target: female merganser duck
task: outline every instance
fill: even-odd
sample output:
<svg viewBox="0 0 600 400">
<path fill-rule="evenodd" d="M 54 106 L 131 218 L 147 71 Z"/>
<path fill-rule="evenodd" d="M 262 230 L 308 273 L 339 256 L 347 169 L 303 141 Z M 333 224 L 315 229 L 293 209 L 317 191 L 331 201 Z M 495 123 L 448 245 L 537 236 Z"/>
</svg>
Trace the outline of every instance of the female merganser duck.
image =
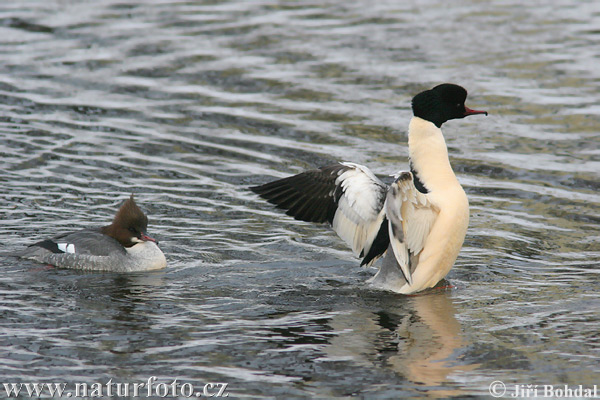
<svg viewBox="0 0 600 400">
<path fill-rule="evenodd" d="M 445 277 L 452 267 L 463 244 L 469 220 L 468 200 L 450 165 L 447 148 L 441 129 L 445 121 L 488 112 L 469 109 L 464 105 L 468 92 L 461 86 L 445 83 L 418 94 L 412 100 L 413 117 L 409 125 L 408 137 L 410 171 L 398 172 L 393 183 L 389 187 L 380 181 L 369 169 L 361 165 L 345 162 L 331 165 L 251 188 L 256 193 L 298 220 L 313 222 L 329 222 L 337 233 L 362 260 L 361 265 L 370 265 L 385 253 L 381 268 L 369 282 L 379 287 L 399 293 L 408 294 L 432 287 Z"/>
<path fill-rule="evenodd" d="M 166 266 L 166 258 L 157 245 L 157 241 L 145 234 L 148 222 L 148 218 L 136 204 L 132 195 L 122 205 L 110 225 L 102 227 L 86 229 L 65 234 L 33 244 L 17 255 L 21 257 L 52 265 L 59 267 L 86 270 L 97 270 L 123 272 L 129 272 L 161 269 Z"/>
</svg>

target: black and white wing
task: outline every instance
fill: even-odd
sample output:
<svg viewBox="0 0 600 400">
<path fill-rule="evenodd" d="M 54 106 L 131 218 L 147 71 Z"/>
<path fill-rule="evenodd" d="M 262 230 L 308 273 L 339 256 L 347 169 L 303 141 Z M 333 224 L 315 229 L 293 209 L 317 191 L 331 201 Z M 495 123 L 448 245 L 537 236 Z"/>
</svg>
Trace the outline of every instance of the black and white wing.
<svg viewBox="0 0 600 400">
<path fill-rule="evenodd" d="M 389 243 L 384 205 L 388 188 L 366 167 L 352 163 L 340 163 L 308 171 L 286 178 L 251 188 L 256 193 L 279 208 L 285 209 L 287 214 L 299 220 L 310 222 L 329 222 L 335 231 L 352 249 L 357 256 L 364 257 L 361 265 L 370 264 L 385 252 Z"/>
<path fill-rule="evenodd" d="M 422 251 L 426 240 L 440 211 L 428 199 L 427 194 L 421 193 L 415 186 L 412 172 L 402 172 L 394 176 L 395 180 L 387 193 L 385 205 L 385 211 L 389 224 L 390 243 L 396 260 L 410 286 L 412 284 L 411 269 L 411 258 L 415 259 Z"/>
</svg>

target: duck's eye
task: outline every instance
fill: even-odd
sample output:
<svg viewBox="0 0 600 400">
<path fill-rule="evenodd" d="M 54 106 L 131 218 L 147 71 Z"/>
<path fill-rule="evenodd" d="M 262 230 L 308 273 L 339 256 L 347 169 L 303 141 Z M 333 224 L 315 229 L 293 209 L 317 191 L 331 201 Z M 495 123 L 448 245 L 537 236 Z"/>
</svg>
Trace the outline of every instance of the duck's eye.
<svg viewBox="0 0 600 400">
<path fill-rule="evenodd" d="M 131 227 L 128 229 L 131 233 L 137 234 L 137 232 L 135 228 Z"/>
</svg>

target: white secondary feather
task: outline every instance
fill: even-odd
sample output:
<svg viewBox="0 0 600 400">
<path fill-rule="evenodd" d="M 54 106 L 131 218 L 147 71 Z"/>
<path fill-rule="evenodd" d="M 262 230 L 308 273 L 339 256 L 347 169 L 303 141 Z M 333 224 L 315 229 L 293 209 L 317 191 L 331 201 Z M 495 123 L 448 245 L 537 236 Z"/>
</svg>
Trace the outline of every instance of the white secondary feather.
<svg viewBox="0 0 600 400">
<path fill-rule="evenodd" d="M 71 243 L 57 243 L 57 246 L 59 250 L 65 253 L 75 253 L 75 245 Z"/>
<path fill-rule="evenodd" d="M 349 169 L 343 171 L 338 177 L 335 182 L 337 190 L 341 189 L 342 193 L 338 201 L 337 208 L 332 224 L 334 230 L 352 249 L 356 255 L 367 254 L 378 232 L 384 217 L 384 213 L 382 205 L 386 187 L 368 168 L 354 163 L 340 163 Z"/>
<path fill-rule="evenodd" d="M 439 211 L 428 200 L 427 195 L 420 192 L 415 188 L 412 172 L 401 172 L 395 175 L 396 180 L 390 187 L 386 197 L 385 210 L 388 219 L 390 243 L 396 259 L 407 280 L 408 284 L 412 285 L 412 278 L 410 268 L 410 253 L 417 255 L 421 252 Z"/>
</svg>

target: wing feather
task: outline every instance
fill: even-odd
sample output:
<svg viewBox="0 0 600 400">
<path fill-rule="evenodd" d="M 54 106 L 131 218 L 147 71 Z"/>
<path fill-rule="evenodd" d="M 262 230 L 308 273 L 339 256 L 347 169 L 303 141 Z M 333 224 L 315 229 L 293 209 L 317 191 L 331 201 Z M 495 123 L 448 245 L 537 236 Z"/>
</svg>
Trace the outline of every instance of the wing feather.
<svg viewBox="0 0 600 400">
<path fill-rule="evenodd" d="M 250 189 L 278 207 L 286 210 L 286 214 L 290 215 L 297 219 L 309 222 L 330 222 L 333 228 L 340 238 L 350 246 L 355 254 L 366 258 L 362 261 L 369 264 L 382 255 L 387 247 L 386 237 L 380 231 L 385 219 L 385 212 L 383 208 L 387 187 L 366 167 L 352 163 L 339 163 L 303 173 L 259 186 Z M 370 251 L 375 240 L 377 243 L 376 248 Z"/>
<path fill-rule="evenodd" d="M 386 197 L 385 210 L 389 223 L 390 243 L 396 259 L 409 285 L 412 285 L 411 268 L 411 258 L 415 258 L 422 250 L 425 242 L 438 215 L 439 211 L 434 205 L 430 203 L 426 194 L 419 192 L 415 186 L 412 172 L 399 172 L 395 177 L 395 181 L 390 187 Z"/>
</svg>

